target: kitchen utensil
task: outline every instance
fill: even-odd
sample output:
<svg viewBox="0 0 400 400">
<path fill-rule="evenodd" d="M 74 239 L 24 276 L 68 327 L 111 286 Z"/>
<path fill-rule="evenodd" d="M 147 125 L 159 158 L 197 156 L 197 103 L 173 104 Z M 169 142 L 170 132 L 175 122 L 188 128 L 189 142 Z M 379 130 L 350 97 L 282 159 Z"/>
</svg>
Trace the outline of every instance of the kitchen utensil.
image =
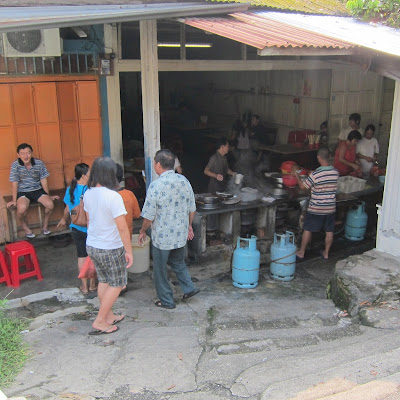
<svg viewBox="0 0 400 400">
<path fill-rule="evenodd" d="M 233 197 L 233 194 L 225 192 L 216 192 L 216 195 L 223 200 L 227 200 Z"/>
<path fill-rule="evenodd" d="M 223 201 L 223 203 L 227 205 L 231 205 L 239 203 L 241 200 L 241 198 L 239 196 L 235 195 L 233 197 Z"/>
</svg>

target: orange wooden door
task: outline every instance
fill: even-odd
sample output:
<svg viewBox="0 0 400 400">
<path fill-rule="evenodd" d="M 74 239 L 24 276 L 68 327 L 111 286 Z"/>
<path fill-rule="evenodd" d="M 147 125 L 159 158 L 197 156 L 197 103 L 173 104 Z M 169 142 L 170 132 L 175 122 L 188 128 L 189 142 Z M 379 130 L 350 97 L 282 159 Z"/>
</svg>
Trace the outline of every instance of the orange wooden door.
<svg viewBox="0 0 400 400">
<path fill-rule="evenodd" d="M 50 174 L 48 179 L 49 189 L 59 189 L 65 187 L 62 152 L 61 147 L 61 143 L 56 86 L 56 82 L 33 83 L 33 90 L 35 110 L 37 137 L 39 152 L 39 157 L 45 164 Z"/>
<path fill-rule="evenodd" d="M 16 157 L 16 149 L 14 133 L 14 126 L 11 102 L 11 90 L 10 85 L 6 84 L 4 85 L 0 85 L 0 138 L 1 142 L 0 151 L 0 193 L 4 195 L 10 192 L 9 174 L 11 165 Z"/>
<path fill-rule="evenodd" d="M 0 191 L 2 196 L 11 194 L 11 186 L 9 182 L 10 166 L 16 158 L 16 148 L 18 144 L 25 142 L 30 144 L 34 151 L 34 156 L 44 161 L 50 173 L 48 180 L 50 189 L 59 189 L 69 185 L 74 173 L 74 167 L 77 163 L 85 162 L 91 165 L 95 158 L 102 155 L 102 141 L 98 81 L 85 81 L 47 82 L 19 83 L 0 83 Z"/>
<path fill-rule="evenodd" d="M 102 155 L 102 139 L 101 132 L 100 109 L 100 103 L 99 99 L 98 86 L 96 81 L 77 81 L 77 99 L 79 122 L 80 129 L 81 147 L 82 161 L 90 165 L 91 165 L 94 159 Z"/>
</svg>

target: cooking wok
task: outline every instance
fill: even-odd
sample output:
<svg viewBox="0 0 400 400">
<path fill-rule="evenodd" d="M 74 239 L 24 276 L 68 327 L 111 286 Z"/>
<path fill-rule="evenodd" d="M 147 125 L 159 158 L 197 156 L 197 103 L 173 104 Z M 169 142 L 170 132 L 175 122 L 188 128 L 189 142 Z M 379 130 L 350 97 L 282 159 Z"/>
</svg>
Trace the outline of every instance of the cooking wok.
<svg viewBox="0 0 400 400">
<path fill-rule="evenodd" d="M 232 198 L 233 196 L 233 194 L 225 192 L 216 192 L 216 195 L 222 200 L 227 200 Z"/>
</svg>

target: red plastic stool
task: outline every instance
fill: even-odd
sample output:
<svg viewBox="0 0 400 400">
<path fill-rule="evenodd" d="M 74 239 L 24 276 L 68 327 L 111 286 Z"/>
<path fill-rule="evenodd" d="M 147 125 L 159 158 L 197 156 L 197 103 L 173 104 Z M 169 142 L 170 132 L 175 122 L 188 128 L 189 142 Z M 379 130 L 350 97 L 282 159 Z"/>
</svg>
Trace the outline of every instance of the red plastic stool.
<svg viewBox="0 0 400 400">
<path fill-rule="evenodd" d="M 8 269 L 8 267 L 5 260 L 4 255 L 2 251 L 0 251 L 0 272 L 2 272 L 2 276 L 0 276 L 0 283 L 5 282 L 7 286 L 11 286 L 11 281 Z"/>
<path fill-rule="evenodd" d="M 35 249 L 33 245 L 26 241 L 14 242 L 16 243 L 7 244 L 5 247 L 5 255 L 11 270 L 10 274 L 11 276 L 11 285 L 14 287 L 20 287 L 20 280 L 36 276 L 39 281 L 43 279 L 40 268 Z M 19 260 L 20 257 L 24 257 L 24 262 L 20 263 Z M 20 267 L 25 267 L 25 272 L 20 272 Z"/>
</svg>

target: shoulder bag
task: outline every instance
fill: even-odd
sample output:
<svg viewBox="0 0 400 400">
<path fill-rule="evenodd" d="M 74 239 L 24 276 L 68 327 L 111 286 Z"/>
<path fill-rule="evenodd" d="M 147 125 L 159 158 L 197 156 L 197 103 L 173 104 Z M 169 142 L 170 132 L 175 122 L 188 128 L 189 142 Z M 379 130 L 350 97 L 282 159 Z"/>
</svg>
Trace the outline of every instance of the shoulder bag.
<svg viewBox="0 0 400 400">
<path fill-rule="evenodd" d="M 72 224 L 79 226 L 86 227 L 87 225 L 87 221 L 86 214 L 84 209 L 83 196 L 87 188 L 86 186 L 82 189 L 82 193 L 80 197 L 80 203 L 70 211 L 71 220 Z"/>
</svg>

